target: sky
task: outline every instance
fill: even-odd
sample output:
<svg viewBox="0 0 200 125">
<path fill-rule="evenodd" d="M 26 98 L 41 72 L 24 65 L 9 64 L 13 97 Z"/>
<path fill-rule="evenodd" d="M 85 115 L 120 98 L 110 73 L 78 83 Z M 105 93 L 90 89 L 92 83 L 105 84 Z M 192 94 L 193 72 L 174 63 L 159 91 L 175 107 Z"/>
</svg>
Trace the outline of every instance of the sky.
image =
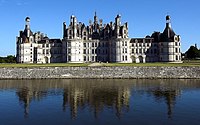
<svg viewBox="0 0 200 125">
<path fill-rule="evenodd" d="M 63 21 L 69 25 L 69 19 L 72 14 L 76 16 L 79 22 L 84 22 L 82 23 L 89 24 L 89 19 L 93 21 L 94 14 L 96 10 L 99 19 L 103 19 L 104 24 L 114 20 L 117 14 L 120 14 L 122 17 L 122 23 L 128 22 L 129 30 L 129 38 L 143 38 L 148 35 L 150 35 L 155 31 L 163 32 L 166 23 L 165 18 L 168 13 L 171 17 L 172 27 L 176 34 L 181 36 L 181 51 L 184 52 L 192 45 L 194 45 L 196 42 L 199 48 L 200 46 L 200 0 L 0 0 L 0 56 L 15 55 L 16 51 L 16 38 L 19 34 L 19 30 L 24 30 L 25 23 L 25 19 L 28 15 L 31 20 L 31 30 L 34 32 L 40 31 L 48 35 L 49 38 L 62 38 Z"/>
</svg>

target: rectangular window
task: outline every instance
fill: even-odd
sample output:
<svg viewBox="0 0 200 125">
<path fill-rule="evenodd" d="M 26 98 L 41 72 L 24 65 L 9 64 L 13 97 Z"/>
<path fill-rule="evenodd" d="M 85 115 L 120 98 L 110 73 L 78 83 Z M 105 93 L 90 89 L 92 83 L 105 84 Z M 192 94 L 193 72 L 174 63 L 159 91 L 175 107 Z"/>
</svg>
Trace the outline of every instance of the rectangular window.
<svg viewBox="0 0 200 125">
<path fill-rule="evenodd" d="M 46 54 L 49 54 L 49 50 L 46 50 Z"/>
<path fill-rule="evenodd" d="M 43 48 L 43 54 L 45 54 L 45 50 Z"/>
<path fill-rule="evenodd" d="M 132 53 L 134 53 L 134 49 L 132 49 Z"/>
<path fill-rule="evenodd" d="M 127 41 L 125 41 L 125 46 L 127 46 Z"/>
<path fill-rule="evenodd" d="M 68 46 L 69 47 L 71 47 L 71 43 L 69 41 Z"/>
<path fill-rule="evenodd" d="M 84 56 L 84 61 L 86 61 L 86 56 Z"/>
<path fill-rule="evenodd" d="M 86 43 L 84 43 L 84 47 L 86 47 Z"/>
<path fill-rule="evenodd" d="M 86 54 L 86 49 L 84 49 L 83 52 L 83 54 Z"/>
<path fill-rule="evenodd" d="M 139 53 L 142 53 L 142 49 L 139 49 Z"/>
<path fill-rule="evenodd" d="M 71 54 L 71 49 L 68 49 L 68 54 Z"/>
<path fill-rule="evenodd" d="M 95 61 L 95 57 L 93 55 L 92 57 L 92 61 Z"/>
<path fill-rule="evenodd" d="M 95 54 L 95 52 L 93 48 L 92 50 L 92 54 Z"/>
<path fill-rule="evenodd" d="M 125 48 L 125 53 L 127 53 L 127 48 Z"/>
</svg>

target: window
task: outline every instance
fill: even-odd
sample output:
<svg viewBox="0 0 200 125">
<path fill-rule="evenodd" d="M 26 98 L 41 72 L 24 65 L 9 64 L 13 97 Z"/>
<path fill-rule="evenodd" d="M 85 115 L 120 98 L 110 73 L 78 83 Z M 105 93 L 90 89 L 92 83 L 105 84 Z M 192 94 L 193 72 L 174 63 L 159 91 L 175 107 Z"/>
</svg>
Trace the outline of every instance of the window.
<svg viewBox="0 0 200 125">
<path fill-rule="evenodd" d="M 69 41 L 68 46 L 69 47 L 71 47 L 71 43 Z"/>
<path fill-rule="evenodd" d="M 127 46 L 127 42 L 125 40 L 125 46 Z"/>
<path fill-rule="evenodd" d="M 84 47 L 86 47 L 86 43 L 84 43 Z"/>
<path fill-rule="evenodd" d="M 134 53 L 134 49 L 132 49 L 132 53 Z"/>
<path fill-rule="evenodd" d="M 71 52 L 71 49 L 68 49 L 68 54 L 72 53 Z"/>
<path fill-rule="evenodd" d="M 86 56 L 84 56 L 84 61 L 86 61 Z"/>
<path fill-rule="evenodd" d="M 125 53 L 127 53 L 127 48 L 125 48 Z"/>
<path fill-rule="evenodd" d="M 95 52 L 93 48 L 92 50 L 92 54 L 95 54 Z"/>
<path fill-rule="evenodd" d="M 46 54 L 49 54 L 49 50 L 46 50 Z"/>
<path fill-rule="evenodd" d="M 49 44 L 46 44 L 46 47 L 49 47 Z"/>
<path fill-rule="evenodd" d="M 68 61 L 71 61 L 71 56 L 68 56 Z"/>
<path fill-rule="evenodd" d="M 176 60 L 178 60 L 178 56 L 176 54 Z"/>
<path fill-rule="evenodd" d="M 146 53 L 149 54 L 149 49 L 147 49 Z"/>
<path fill-rule="evenodd" d="M 125 61 L 127 61 L 127 56 L 125 56 Z"/>
<path fill-rule="evenodd" d="M 178 48 L 175 48 L 175 52 L 178 53 Z"/>
<path fill-rule="evenodd" d="M 83 54 L 86 54 L 86 49 L 84 49 Z"/>
<path fill-rule="evenodd" d="M 45 54 L 45 50 L 43 48 L 43 54 Z"/>
<path fill-rule="evenodd" d="M 139 53 L 142 53 L 142 49 L 139 49 Z"/>
</svg>

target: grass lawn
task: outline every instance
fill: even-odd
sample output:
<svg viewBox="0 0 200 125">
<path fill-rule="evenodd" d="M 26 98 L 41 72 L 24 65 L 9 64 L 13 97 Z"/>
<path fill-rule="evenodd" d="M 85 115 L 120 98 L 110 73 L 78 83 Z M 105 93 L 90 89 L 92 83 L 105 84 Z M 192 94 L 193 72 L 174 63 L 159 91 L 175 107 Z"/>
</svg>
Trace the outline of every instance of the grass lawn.
<svg viewBox="0 0 200 125">
<path fill-rule="evenodd" d="M 200 60 L 187 60 L 182 63 L 159 63 L 161 62 L 157 63 L 103 63 L 97 65 L 99 66 L 191 66 L 200 67 Z M 52 63 L 50 64 L 0 64 L 0 68 L 7 67 L 25 67 L 23 68 L 28 67 L 83 67 L 81 66 L 86 67 L 88 66 L 93 63 Z"/>
</svg>

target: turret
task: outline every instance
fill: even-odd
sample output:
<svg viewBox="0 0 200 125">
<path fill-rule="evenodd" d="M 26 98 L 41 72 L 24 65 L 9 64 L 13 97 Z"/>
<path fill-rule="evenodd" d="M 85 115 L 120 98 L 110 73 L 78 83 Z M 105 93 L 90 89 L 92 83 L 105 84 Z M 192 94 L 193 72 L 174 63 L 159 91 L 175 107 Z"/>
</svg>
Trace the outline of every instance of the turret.
<svg viewBox="0 0 200 125">
<path fill-rule="evenodd" d="M 66 29 L 66 22 L 64 22 L 63 25 L 63 38 L 67 37 L 66 34 L 67 36 Z"/>
<path fill-rule="evenodd" d="M 94 22 L 94 24 L 98 24 L 98 18 L 95 10 Z"/>
<path fill-rule="evenodd" d="M 165 29 L 163 33 L 163 37 L 162 41 L 164 41 L 167 42 L 165 41 L 171 42 L 169 41 L 174 41 L 174 36 L 176 35 L 171 26 L 171 20 L 169 15 L 167 15 L 166 18 L 166 25 Z"/>
<path fill-rule="evenodd" d="M 94 32 L 97 32 L 98 28 L 98 18 L 95 10 L 94 23 Z"/>
<path fill-rule="evenodd" d="M 77 20 L 75 16 L 73 15 L 72 14 L 70 23 L 72 28 L 72 32 L 73 34 L 72 33 L 73 38 L 76 38 L 77 32 Z"/>
<path fill-rule="evenodd" d="M 25 22 L 26 22 L 25 26 L 25 30 L 27 37 L 30 37 L 30 18 L 28 17 L 26 17 Z"/>
<path fill-rule="evenodd" d="M 117 17 L 115 19 L 115 34 L 117 38 L 118 38 L 120 34 L 120 30 L 121 20 L 121 15 L 117 15 Z"/>
<path fill-rule="evenodd" d="M 169 15 L 167 15 L 166 18 L 166 27 L 171 28 L 171 20 Z"/>
</svg>

